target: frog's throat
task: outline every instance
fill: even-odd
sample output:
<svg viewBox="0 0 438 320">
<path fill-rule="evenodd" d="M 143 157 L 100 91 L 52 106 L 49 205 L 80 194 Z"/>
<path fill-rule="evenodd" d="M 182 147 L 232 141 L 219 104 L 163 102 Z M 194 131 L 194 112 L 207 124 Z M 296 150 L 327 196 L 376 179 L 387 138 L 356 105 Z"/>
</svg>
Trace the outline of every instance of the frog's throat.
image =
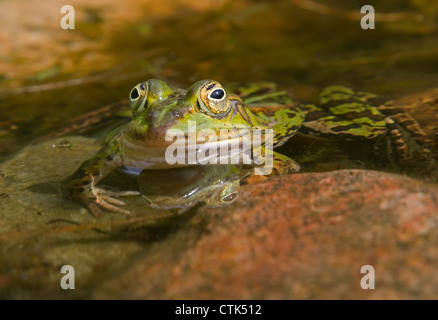
<svg viewBox="0 0 438 320">
<path fill-rule="evenodd" d="M 162 143 L 147 143 L 127 137 L 120 140 L 120 153 L 122 155 L 122 165 L 133 167 L 146 169 L 151 168 L 168 168 L 198 164 L 252 164 L 251 154 L 254 147 L 250 134 L 241 135 L 237 130 L 236 134 L 225 140 L 201 142 L 191 141 L 186 135 L 184 139 L 177 139 L 174 141 L 162 141 Z M 262 135 L 260 142 L 264 141 Z"/>
</svg>

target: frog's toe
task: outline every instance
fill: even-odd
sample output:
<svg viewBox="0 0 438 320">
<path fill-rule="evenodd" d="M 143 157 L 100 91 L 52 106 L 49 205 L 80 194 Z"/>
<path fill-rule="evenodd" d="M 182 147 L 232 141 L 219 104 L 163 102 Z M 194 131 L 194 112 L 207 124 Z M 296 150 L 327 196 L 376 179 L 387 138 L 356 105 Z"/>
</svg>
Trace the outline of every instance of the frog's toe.
<svg viewBox="0 0 438 320">
<path fill-rule="evenodd" d="M 119 207 L 117 205 L 125 205 L 125 203 L 119 200 L 106 196 L 98 196 L 100 197 L 96 197 L 96 203 L 103 208 L 109 211 L 120 213 L 128 215 L 131 214 L 129 210 L 122 209 Z M 117 202 L 116 205 L 115 205 L 110 203 L 113 202 Z"/>
<path fill-rule="evenodd" d="M 127 204 L 123 201 L 116 198 L 127 196 L 139 196 L 141 192 L 133 191 L 119 191 L 114 189 L 110 190 L 107 188 L 98 187 L 94 186 L 93 189 L 93 194 L 96 200 L 95 201 L 99 206 L 109 211 L 121 213 L 126 214 L 130 214 L 130 211 L 121 208 L 119 207 Z"/>
<path fill-rule="evenodd" d="M 99 186 L 101 187 L 94 186 L 93 188 L 93 192 L 96 196 L 96 194 L 106 196 L 113 198 L 116 198 L 128 196 L 140 196 L 141 194 L 140 192 L 136 191 L 120 191 L 112 187 L 108 186 Z"/>
<path fill-rule="evenodd" d="M 103 214 L 103 210 L 102 207 L 99 206 L 98 202 L 87 197 L 79 197 L 78 200 L 80 200 L 86 207 L 92 215 L 94 217 L 98 217 L 102 215 Z"/>
<path fill-rule="evenodd" d="M 122 206 L 126 205 L 126 202 L 123 201 L 109 195 L 105 194 L 100 194 L 100 195 L 96 197 L 97 201 L 105 202 L 116 206 Z"/>
</svg>

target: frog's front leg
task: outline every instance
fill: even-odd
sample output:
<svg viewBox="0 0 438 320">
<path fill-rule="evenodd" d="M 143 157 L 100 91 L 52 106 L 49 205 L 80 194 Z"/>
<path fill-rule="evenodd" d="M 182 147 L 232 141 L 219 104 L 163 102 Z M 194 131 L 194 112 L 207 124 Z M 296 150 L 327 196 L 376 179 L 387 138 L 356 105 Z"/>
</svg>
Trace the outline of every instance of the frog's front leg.
<svg viewBox="0 0 438 320">
<path fill-rule="evenodd" d="M 67 191 L 71 197 L 78 200 L 86 206 L 94 216 L 99 216 L 101 213 L 101 208 L 111 211 L 125 214 L 129 214 L 129 211 L 120 208 L 118 207 L 126 204 L 116 197 L 138 195 L 141 193 L 134 191 L 124 191 L 124 192 L 108 190 L 97 186 L 98 182 L 116 168 L 120 164 L 120 160 L 109 156 L 101 151 L 93 157 L 82 164 L 73 174 L 67 182 Z"/>
<path fill-rule="evenodd" d="M 266 148 L 262 146 L 253 150 L 253 160 L 255 164 L 260 165 L 254 169 L 254 175 L 270 175 L 274 174 L 281 175 L 298 172 L 300 169 L 300 165 L 296 162 L 288 157 L 282 154 L 278 153 L 274 151 L 270 148 Z"/>
</svg>

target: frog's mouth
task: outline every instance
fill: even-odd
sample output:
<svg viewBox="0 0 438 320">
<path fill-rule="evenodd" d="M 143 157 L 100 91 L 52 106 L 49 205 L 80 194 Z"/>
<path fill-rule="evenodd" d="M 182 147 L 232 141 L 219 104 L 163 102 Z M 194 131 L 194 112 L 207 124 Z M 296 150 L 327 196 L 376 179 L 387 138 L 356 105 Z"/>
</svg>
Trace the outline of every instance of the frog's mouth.
<svg viewBox="0 0 438 320">
<path fill-rule="evenodd" d="M 125 139 L 120 143 L 121 152 L 124 156 L 123 160 L 123 165 L 146 169 L 160 169 L 180 167 L 195 165 L 220 164 L 253 164 L 252 157 L 252 150 L 258 146 L 254 144 L 254 138 L 249 130 L 233 130 L 230 134 L 215 141 L 211 141 L 204 139 L 197 139 L 186 134 L 171 141 L 167 141 L 159 145 L 151 143 L 149 145 L 137 140 Z M 258 140 L 262 142 L 265 140 L 263 133 Z"/>
</svg>

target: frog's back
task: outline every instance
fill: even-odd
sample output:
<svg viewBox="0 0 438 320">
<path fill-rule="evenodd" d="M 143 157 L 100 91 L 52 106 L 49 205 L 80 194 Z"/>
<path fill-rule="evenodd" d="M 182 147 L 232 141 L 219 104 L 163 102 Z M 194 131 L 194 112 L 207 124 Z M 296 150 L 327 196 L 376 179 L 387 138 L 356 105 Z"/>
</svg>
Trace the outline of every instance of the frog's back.
<svg viewBox="0 0 438 320">
<path fill-rule="evenodd" d="M 297 102 L 292 99 L 285 91 L 280 91 L 274 83 L 265 82 L 259 83 L 241 83 L 230 85 L 229 90 L 234 93 L 240 96 L 249 110 L 256 115 L 271 127 L 275 131 L 274 142 L 275 146 L 281 145 L 297 132 L 301 126 L 305 118 L 305 114 Z"/>
</svg>

